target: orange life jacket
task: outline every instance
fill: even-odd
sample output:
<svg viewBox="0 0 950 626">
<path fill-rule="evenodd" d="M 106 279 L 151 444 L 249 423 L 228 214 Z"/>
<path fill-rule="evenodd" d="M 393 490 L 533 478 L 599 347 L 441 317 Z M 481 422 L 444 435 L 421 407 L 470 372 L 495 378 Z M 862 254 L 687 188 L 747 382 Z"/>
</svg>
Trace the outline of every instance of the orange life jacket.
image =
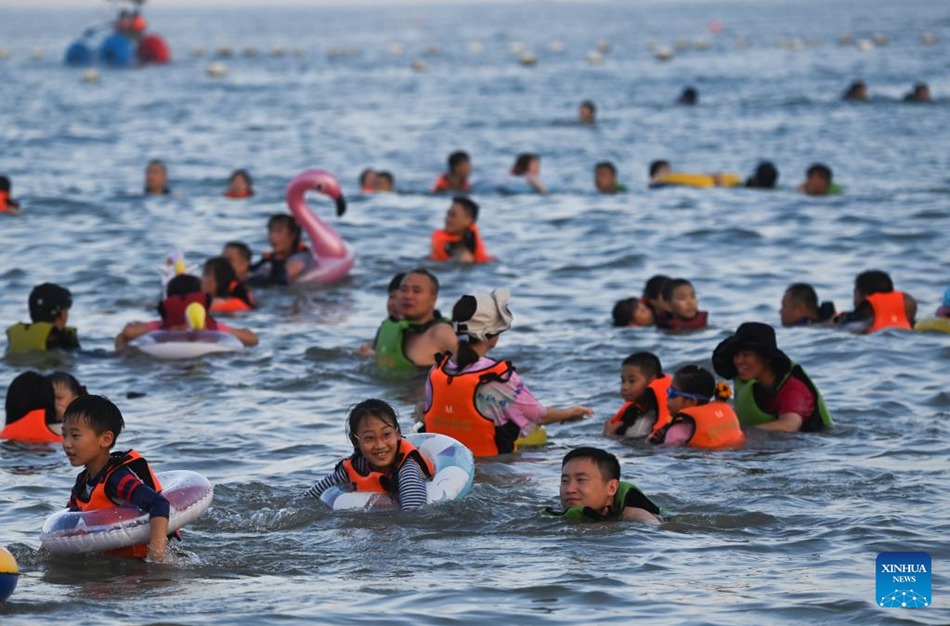
<svg viewBox="0 0 950 626">
<path fill-rule="evenodd" d="M 392 467 L 386 473 L 372 470 L 365 474 L 360 473 L 353 463 L 356 454 L 344 460 L 342 464 L 346 471 L 349 479 L 356 491 L 385 493 L 395 491 L 396 476 L 403 465 L 410 459 L 415 460 L 420 466 L 426 478 L 430 479 L 434 476 L 435 468 L 429 460 L 422 456 L 410 442 L 404 438 L 399 438 L 396 458 Z"/>
<path fill-rule="evenodd" d="M 447 174 L 442 174 L 435 183 L 432 189 L 433 193 L 458 190 L 448 181 Z M 462 186 L 461 191 L 470 191 L 470 184 L 466 181 Z"/>
<path fill-rule="evenodd" d="M 438 261 L 446 261 L 451 259 L 448 249 L 452 244 L 457 244 L 463 241 L 463 236 L 451 234 L 443 230 L 437 230 L 432 233 L 431 259 Z M 475 244 L 474 257 L 475 263 L 484 263 L 492 261 L 493 257 L 488 254 L 479 231 L 477 224 L 471 224 L 470 229 L 474 236 Z"/>
<path fill-rule="evenodd" d="M 185 311 L 188 305 L 192 303 L 198 303 L 206 307 L 208 298 L 203 292 L 194 292 L 183 296 L 175 295 L 167 298 L 160 303 L 159 308 L 162 318 L 161 329 L 173 329 L 182 327 L 187 325 L 185 315 Z M 217 322 L 209 315 L 206 317 L 205 330 L 218 330 Z"/>
<path fill-rule="evenodd" d="M 872 324 L 865 333 L 872 333 L 887 328 L 895 328 L 907 330 L 911 330 L 912 326 L 906 315 L 905 298 L 903 292 L 893 291 L 892 292 L 871 294 L 866 298 L 872 307 L 874 316 Z"/>
<path fill-rule="evenodd" d="M 250 190 L 246 190 L 243 192 L 237 192 L 229 190 L 224 194 L 226 198 L 235 199 L 242 199 L 251 197 L 255 194 Z"/>
<path fill-rule="evenodd" d="M 239 312 L 252 310 L 254 301 L 250 291 L 236 280 L 229 285 L 229 290 L 230 297 L 223 299 L 216 299 L 212 301 L 211 311 L 228 312 Z M 235 292 L 240 288 L 241 292 L 247 299 L 241 297 Z"/>
<path fill-rule="evenodd" d="M 687 420 L 692 421 L 694 425 L 694 432 L 686 444 L 692 447 L 712 449 L 742 446 L 745 442 L 745 436 L 739 424 L 738 417 L 730 406 L 723 402 L 711 402 L 706 404 L 685 408 L 678 412 L 671 423 Z"/>
<path fill-rule="evenodd" d="M 147 486 L 158 492 L 162 491 L 161 485 L 146 460 L 133 450 L 123 453 L 113 453 L 105 468 L 100 474 L 91 494 L 87 501 L 81 500 L 82 486 L 81 482 L 85 480 L 85 471 L 77 479 L 77 486 L 74 490 L 74 503 L 80 511 L 88 511 L 108 509 L 119 505 L 108 497 L 105 490 L 107 481 L 115 471 L 123 467 L 127 467 Z M 149 544 L 145 543 L 109 551 L 105 554 L 126 558 L 146 558 Z"/>
<path fill-rule="evenodd" d="M 665 375 L 650 382 L 644 394 L 649 393 L 653 394 L 657 408 L 657 416 L 652 426 L 652 432 L 655 432 L 664 426 L 670 423 L 671 419 L 668 406 L 668 396 L 667 392 L 672 382 L 672 376 Z M 638 400 L 625 403 L 615 415 L 611 418 L 610 422 L 614 424 L 618 424 L 622 422 L 622 418 L 625 412 L 632 406 L 636 406 L 639 410 L 644 411 L 646 406 Z"/>
<path fill-rule="evenodd" d="M 41 408 L 30 411 L 18 420 L 5 426 L 0 434 L 0 439 L 4 439 L 26 443 L 35 443 L 39 444 L 52 443 L 62 443 L 62 437 L 50 429 L 46 420 L 46 410 Z"/>
<path fill-rule="evenodd" d="M 478 412 L 475 402 L 475 395 L 479 385 L 495 380 L 507 380 L 514 369 L 510 362 L 504 361 L 495 363 L 489 367 L 460 374 L 451 374 L 446 371 L 450 356 L 446 356 L 428 373 L 432 394 L 431 403 L 424 415 L 425 432 L 444 434 L 457 440 L 470 449 L 475 456 L 497 456 L 500 452 L 496 440 L 496 426 L 492 420 Z"/>
<path fill-rule="evenodd" d="M 9 191 L 0 191 L 0 212 L 7 211 L 11 206 L 8 201 L 9 195 Z"/>
</svg>

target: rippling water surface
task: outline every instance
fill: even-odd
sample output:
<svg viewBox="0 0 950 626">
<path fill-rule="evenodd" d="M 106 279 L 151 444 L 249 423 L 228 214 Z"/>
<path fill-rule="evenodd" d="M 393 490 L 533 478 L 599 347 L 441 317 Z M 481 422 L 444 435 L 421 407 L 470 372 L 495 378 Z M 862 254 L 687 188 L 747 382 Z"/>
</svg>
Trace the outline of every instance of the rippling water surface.
<svg viewBox="0 0 950 626">
<path fill-rule="evenodd" d="M 39 550 L 37 528 L 65 502 L 75 474 L 60 451 L 0 445 L 0 542 L 11 547 L 23 572 L 16 594 L 0 608 L 3 624 L 69 623 L 596 623 L 946 623 L 949 516 L 950 336 L 887 332 L 864 338 L 827 330 L 780 330 L 780 345 L 807 368 L 822 389 L 838 424 L 829 435 L 751 433 L 745 450 L 719 453 L 662 450 L 602 439 L 599 425 L 618 408 L 618 363 L 633 350 L 654 350 L 668 369 L 708 359 L 715 344 L 744 320 L 776 321 L 784 286 L 803 279 L 847 309 L 856 272 L 883 268 L 931 314 L 950 279 L 950 79 L 946 65 L 950 20 L 943 2 L 727 3 L 667 2 L 211 12 L 150 9 L 151 26 L 169 40 L 176 60 L 169 67 L 104 72 L 98 84 L 59 64 L 60 52 L 86 26 L 109 15 L 103 6 L 72 13 L 3 11 L 0 44 L 12 52 L 0 65 L 0 164 L 27 210 L 20 217 L 0 216 L 0 320 L 25 319 L 29 288 L 47 279 L 69 286 L 85 351 L 70 357 L 0 361 L 2 386 L 27 367 L 68 369 L 90 388 L 117 399 L 129 424 L 119 443 L 142 451 L 158 468 L 199 470 L 217 484 L 212 510 L 190 528 L 174 563 L 163 565 L 52 557 Z M 375 395 L 394 401 L 408 426 L 419 387 L 389 382 L 354 353 L 384 315 L 385 287 L 392 274 L 425 262 L 429 232 L 440 224 L 448 201 L 426 194 L 450 150 L 470 151 L 478 177 L 500 177 L 519 151 L 541 152 L 545 177 L 559 189 L 549 197 L 481 195 L 482 231 L 498 263 L 478 268 L 439 267 L 444 311 L 465 291 L 510 286 L 515 323 L 496 351 L 513 361 L 545 404 L 588 403 L 598 411 L 593 420 L 553 427 L 550 446 L 479 465 L 471 497 L 415 515 L 331 514 L 299 494 L 348 451 L 342 425 L 347 405 Z M 155 268 L 170 248 L 202 261 L 232 238 L 264 250 L 266 216 L 284 210 L 283 191 L 290 176 L 320 166 L 341 176 L 351 209 L 336 225 L 359 253 L 352 279 L 331 288 L 261 291 L 262 309 L 239 322 L 261 333 L 261 346 L 245 354 L 172 364 L 111 352 L 112 339 L 126 321 L 150 317 L 159 285 Z M 602 445 L 618 455 L 628 476 L 670 514 L 663 526 L 567 525 L 534 514 L 555 497 L 562 453 L 580 444 Z M 644 280 L 657 271 L 692 278 L 712 326 L 698 333 L 676 336 L 608 325 L 613 300 L 638 293 Z M 874 605 L 874 561 L 880 551 L 929 551 L 934 561 L 934 608 L 916 611 L 883 610 Z M 750 171 L 761 157 L 777 162 L 783 191 L 645 189 L 647 164 L 667 157 L 682 171 Z M 828 162 L 846 194 L 810 200 L 791 191 L 812 161 Z M 158 157 L 169 162 L 174 196 L 144 199 L 139 194 L 145 161 Z M 369 165 L 394 170 L 400 194 L 368 197 L 356 193 L 357 173 Z M 606 198 L 592 193 L 592 165 L 614 159 L 631 193 Z M 222 199 L 225 177 L 237 166 L 251 169 L 259 194 L 247 203 Z M 708 40 L 709 50 L 684 50 L 669 64 L 653 60 L 647 42 L 671 45 L 679 38 Z M 841 33 L 888 35 L 889 45 L 866 52 L 836 43 Z M 874 100 L 865 104 L 842 103 L 839 94 L 856 77 L 868 81 Z M 938 102 L 928 106 L 897 102 L 917 80 L 927 80 Z M 592 129 L 571 123 L 583 98 L 598 102 L 601 121 Z M 238 50 L 222 80 L 205 75 L 215 49 Z M 701 106 L 677 109 L 671 101 L 688 82 L 700 88 Z M 524 69 L 507 50 L 516 40 L 539 55 L 538 66 Z M 583 60 L 601 38 L 614 46 L 599 67 Z M 778 39 L 800 39 L 802 50 L 780 49 Z M 414 58 L 425 58 L 429 72 L 410 71 Z M 920 42 L 924 30 L 941 38 L 933 47 Z M 406 46 L 402 57 L 386 51 L 396 41 Z M 712 18 L 724 25 L 718 36 L 706 29 Z M 334 47 L 360 53 L 331 59 Z"/>
</svg>

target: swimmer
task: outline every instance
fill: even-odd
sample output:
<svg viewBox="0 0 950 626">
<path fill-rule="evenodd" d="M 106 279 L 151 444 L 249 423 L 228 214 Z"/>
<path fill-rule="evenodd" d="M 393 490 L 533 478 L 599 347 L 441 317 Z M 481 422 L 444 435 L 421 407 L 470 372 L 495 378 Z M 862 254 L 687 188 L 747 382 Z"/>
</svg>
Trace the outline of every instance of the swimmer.
<svg viewBox="0 0 950 626">
<path fill-rule="evenodd" d="M 391 280 L 388 286 L 388 294 L 386 307 L 387 311 L 387 318 L 380 326 L 372 343 L 363 343 L 356 352 L 362 356 L 376 357 L 376 347 L 379 341 L 381 334 L 395 332 L 398 325 L 402 318 L 402 314 L 399 302 L 399 293 L 400 285 L 406 273 L 398 273 Z"/>
<path fill-rule="evenodd" d="M 624 520 L 656 524 L 661 523 L 660 509 L 632 483 L 621 481 L 620 465 L 616 456 L 598 448 L 580 447 L 567 453 L 562 462 L 560 490 L 560 512 L 547 507 L 542 513 L 549 515 L 564 516 L 569 519 L 596 521 Z"/>
<path fill-rule="evenodd" d="M 778 170 L 772 162 L 768 161 L 762 161 L 757 166 L 753 175 L 746 179 L 744 186 L 748 188 L 771 189 L 775 188 L 779 175 Z"/>
<path fill-rule="evenodd" d="M 248 245 L 242 242 L 236 241 L 231 241 L 226 243 L 222 251 L 221 256 L 227 259 L 230 263 L 234 271 L 237 280 L 243 284 L 247 284 L 249 277 L 249 270 L 252 258 L 252 253 Z"/>
<path fill-rule="evenodd" d="M 743 446 L 746 437 L 741 429 L 738 418 L 732 408 L 725 401 L 731 396 L 727 382 L 717 386 L 712 374 L 705 369 L 691 364 L 676 371 L 668 392 L 668 409 L 672 420 L 667 425 L 653 432 L 648 439 L 650 443 L 656 445 L 683 445 L 698 448 L 714 449 Z"/>
<path fill-rule="evenodd" d="M 511 175 L 517 177 L 524 178 L 533 190 L 541 194 L 547 194 L 549 189 L 540 181 L 541 159 L 540 155 L 532 153 L 521 153 L 517 157 L 515 162 L 510 171 Z"/>
<path fill-rule="evenodd" d="M 662 180 L 662 179 L 672 173 L 672 170 L 670 162 L 665 160 L 655 160 L 650 163 L 649 170 L 649 187 L 658 187 L 666 185 Z"/>
<path fill-rule="evenodd" d="M 672 279 L 665 275 L 654 275 L 646 281 L 644 286 L 641 300 L 652 310 L 654 318 L 654 323 L 658 324 L 666 319 L 671 315 L 670 303 L 664 299 L 664 290 L 667 283 Z"/>
<path fill-rule="evenodd" d="M 698 310 L 698 303 L 695 291 L 691 282 L 682 278 L 676 278 L 667 282 L 663 289 L 663 300 L 669 304 L 670 315 L 657 321 L 657 328 L 674 331 L 703 329 L 708 326 L 708 312 Z"/>
<path fill-rule="evenodd" d="M 295 279 L 314 267 L 315 261 L 308 247 L 302 243 L 302 229 L 293 216 L 281 213 L 272 215 L 267 222 L 268 237 L 272 250 L 263 254 L 261 259 L 250 266 L 248 275 L 250 284 L 261 285 L 287 285 L 293 283 Z"/>
<path fill-rule="evenodd" d="M 5 424 L 0 434 L 0 439 L 32 444 L 62 443 L 61 418 L 57 417 L 58 405 L 53 386 L 49 378 L 33 371 L 27 371 L 16 376 L 7 389 L 5 401 Z"/>
<path fill-rule="evenodd" d="M 31 320 L 30 324 L 19 322 L 7 328 L 8 351 L 12 353 L 34 350 L 75 350 L 80 348 L 76 328 L 67 326 L 72 302 L 71 291 L 54 283 L 44 283 L 35 287 L 30 293 L 28 302 Z"/>
<path fill-rule="evenodd" d="M 389 171 L 380 171 L 377 172 L 373 188 L 373 192 L 394 192 L 394 177 Z"/>
<path fill-rule="evenodd" d="M 47 377 L 53 389 L 55 403 L 56 421 L 61 432 L 61 426 L 65 413 L 66 409 L 71 402 L 79 397 L 88 395 L 86 388 L 72 375 L 66 372 L 60 371 L 55 371 Z"/>
<path fill-rule="evenodd" d="M 849 86 L 845 93 L 843 94 L 842 99 L 846 101 L 870 101 L 867 85 L 862 81 L 854 81 Z"/>
<path fill-rule="evenodd" d="M 612 312 L 613 324 L 616 327 L 627 327 L 650 326 L 654 325 L 655 321 L 654 315 L 652 310 L 641 298 L 627 298 L 616 302 Z"/>
<path fill-rule="evenodd" d="M 839 315 L 836 321 L 852 331 L 869 334 L 887 328 L 894 328 L 909 330 L 913 328 L 917 311 L 917 304 L 915 299 L 909 295 L 895 290 L 889 274 L 879 270 L 868 270 L 858 275 L 855 280 L 853 293 L 854 311 Z"/>
<path fill-rule="evenodd" d="M 169 330 L 173 331 L 190 330 L 186 316 L 186 310 L 189 304 L 197 303 L 206 309 L 210 306 L 211 297 L 202 292 L 202 281 L 193 275 L 183 274 L 174 277 L 168 284 L 165 299 L 157 306 L 162 320 L 147 322 L 129 322 L 115 338 L 115 349 L 126 349 L 131 341 L 154 330 Z M 246 329 L 230 327 L 213 319 L 210 314 L 206 316 L 204 330 L 225 332 L 234 335 L 246 346 L 256 346 L 259 340 L 255 333 Z"/>
<path fill-rule="evenodd" d="M 15 200 L 11 197 L 12 187 L 11 179 L 4 175 L 0 175 L 0 213 L 19 214 L 21 211 L 20 203 Z"/>
<path fill-rule="evenodd" d="M 448 160 L 448 171 L 442 175 L 435 183 L 432 189 L 433 193 L 450 192 L 457 193 L 461 192 L 466 193 L 470 191 L 471 186 L 469 182 L 469 178 L 472 172 L 472 165 L 469 155 L 463 151 L 456 151 L 449 155 Z"/>
<path fill-rule="evenodd" d="M 479 209 L 478 205 L 467 197 L 455 196 L 446 214 L 444 229 L 432 232 L 430 258 L 436 261 L 455 261 L 459 263 L 486 263 L 494 260 L 487 252 L 478 228 L 477 221 Z"/>
<path fill-rule="evenodd" d="M 819 305 L 817 293 L 813 287 L 806 283 L 796 283 L 789 286 L 782 297 L 780 315 L 782 325 L 786 327 L 815 325 L 831 323 L 835 315 L 835 307 L 833 302 L 827 301 L 823 302 Z"/>
<path fill-rule="evenodd" d="M 402 511 L 411 511 L 423 508 L 427 503 L 427 480 L 433 477 L 435 469 L 402 434 L 395 411 L 387 402 L 377 399 L 367 399 L 356 405 L 349 413 L 345 429 L 353 448 L 352 455 L 338 463 L 333 472 L 321 479 L 307 490 L 306 495 L 318 498 L 328 489 L 334 486 L 349 486 L 356 491 L 388 493 L 397 500 Z"/>
<path fill-rule="evenodd" d="M 693 106 L 698 104 L 699 98 L 698 90 L 695 87 L 689 86 L 683 89 L 676 101 L 676 104 L 687 106 Z"/>
<path fill-rule="evenodd" d="M 514 452 L 517 438 L 529 435 L 540 425 L 575 420 L 592 415 L 592 410 L 584 405 L 564 408 L 546 407 L 537 400 L 508 361 L 495 361 L 486 354 L 496 346 L 502 333 L 510 329 L 513 316 L 507 306 L 511 295 L 507 289 L 497 289 L 488 294 L 463 295 L 453 307 L 452 317 L 458 337 L 456 353 L 443 352 L 429 373 L 426 385 L 426 401 L 421 430 L 450 436 L 458 440 L 477 456 L 492 456 Z"/>
<path fill-rule="evenodd" d="M 238 169 L 233 172 L 229 178 L 228 185 L 225 196 L 232 199 L 240 199 L 252 197 L 254 194 L 251 176 L 245 169 Z"/>
<path fill-rule="evenodd" d="M 132 505 L 149 514 L 150 538 L 148 543 L 110 551 L 109 555 L 130 558 L 147 558 L 157 561 L 164 560 L 167 548 L 169 501 L 160 493 L 161 487 L 147 461 L 133 450 L 122 452 L 111 452 L 124 426 L 124 419 L 118 407 L 103 396 L 89 395 L 75 399 L 65 411 L 63 427 L 63 450 L 72 466 L 84 466 L 84 470 L 78 475 L 67 505 L 69 511 L 92 511 L 109 508 L 122 504 Z"/>
<path fill-rule="evenodd" d="M 370 193 L 374 191 L 376 182 L 377 174 L 375 170 L 371 168 L 367 168 L 360 173 L 359 180 L 360 190 L 365 193 Z"/>
<path fill-rule="evenodd" d="M 201 279 L 202 291 L 211 297 L 210 311 L 227 312 L 248 311 L 257 307 L 251 294 L 244 284 L 238 281 L 232 265 L 225 257 L 215 257 L 207 261 L 204 265 Z"/>
<path fill-rule="evenodd" d="M 596 164 L 594 170 L 594 180 L 596 189 L 603 194 L 612 194 L 626 192 L 628 189 L 617 181 L 617 170 L 615 165 L 609 161 L 604 161 Z"/>
<path fill-rule="evenodd" d="M 927 83 L 920 82 L 915 84 L 912 91 L 906 94 L 903 99 L 904 102 L 925 103 L 931 103 L 932 99 L 930 89 Z"/>
<path fill-rule="evenodd" d="M 603 435 L 623 437 L 643 437 L 648 435 L 667 424 L 670 418 L 667 407 L 667 392 L 672 379 L 663 373 L 659 358 L 650 352 L 637 352 L 629 356 L 622 362 L 620 376 L 620 393 L 625 402 L 615 415 L 604 423 Z"/>
<path fill-rule="evenodd" d="M 806 170 L 806 180 L 798 186 L 798 192 L 811 196 L 820 196 L 840 194 L 842 190 L 838 185 L 833 182 L 833 174 L 831 168 L 821 163 L 814 163 Z"/>
<path fill-rule="evenodd" d="M 596 123 L 596 105 L 591 100 L 585 100 L 578 106 L 578 120 L 580 124 L 591 125 Z"/>
<path fill-rule="evenodd" d="M 152 159 L 147 165 L 145 172 L 145 176 L 144 191 L 145 195 L 167 195 L 171 193 L 168 182 L 167 168 L 163 161 L 156 159 Z"/>
</svg>

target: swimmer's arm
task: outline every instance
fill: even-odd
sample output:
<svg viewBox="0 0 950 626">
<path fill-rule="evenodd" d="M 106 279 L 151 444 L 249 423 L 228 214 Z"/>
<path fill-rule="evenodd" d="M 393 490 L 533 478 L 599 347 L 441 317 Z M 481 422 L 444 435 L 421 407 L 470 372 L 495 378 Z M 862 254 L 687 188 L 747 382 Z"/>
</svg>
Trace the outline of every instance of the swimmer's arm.
<svg viewBox="0 0 950 626">
<path fill-rule="evenodd" d="M 285 268 L 288 282 L 292 282 L 302 273 L 306 266 L 306 263 L 297 259 L 288 259 L 285 265 Z"/>
<path fill-rule="evenodd" d="M 319 498 L 325 491 L 331 487 L 339 485 L 348 482 L 348 476 L 341 462 L 337 467 L 333 473 L 322 478 L 308 489 L 304 494 L 314 498 Z"/>
<path fill-rule="evenodd" d="M 529 183 L 538 193 L 543 194 L 548 194 L 548 190 L 538 177 L 531 175 L 527 175 L 526 179 Z"/>
<path fill-rule="evenodd" d="M 160 562 L 165 560 L 167 547 L 168 521 L 168 517 L 154 517 L 150 519 L 150 539 L 148 547 L 148 559 L 154 561 Z"/>
<path fill-rule="evenodd" d="M 659 524 L 662 520 L 657 516 L 644 509 L 635 507 L 625 507 L 623 511 L 622 518 L 625 521 L 633 521 L 652 524 Z"/>
<path fill-rule="evenodd" d="M 127 324 L 115 339 L 115 349 L 122 349 L 126 348 L 131 340 L 143 335 L 151 330 L 151 326 L 147 323 L 133 322 Z"/>
<path fill-rule="evenodd" d="M 259 339 L 255 332 L 246 329 L 228 327 L 226 331 L 236 337 L 246 346 L 255 346 L 259 344 Z"/>
<path fill-rule="evenodd" d="M 450 352 L 454 354 L 458 348 L 458 338 L 450 324 L 438 324 L 431 329 L 432 336 L 432 340 L 435 353 L 441 353 Z"/>
<path fill-rule="evenodd" d="M 593 414 L 593 409 L 580 405 L 565 408 L 547 407 L 544 415 L 539 422 L 542 424 L 547 424 L 581 419 Z"/>
<path fill-rule="evenodd" d="M 757 427 L 764 430 L 787 432 L 797 432 L 801 429 L 803 422 L 802 416 L 796 413 L 787 413 L 780 416 L 774 421 L 759 425 Z"/>
<path fill-rule="evenodd" d="M 612 417 L 604 422 L 603 430 L 603 434 L 608 436 L 612 436 L 617 434 L 617 433 L 623 425 L 623 423 L 619 421 L 618 422 L 614 422 Z"/>
<path fill-rule="evenodd" d="M 397 477 L 398 487 L 398 497 L 401 510 L 408 511 L 420 509 L 427 504 L 427 490 L 425 477 L 418 463 L 410 458 L 400 469 Z"/>
<path fill-rule="evenodd" d="M 130 470 L 123 468 L 115 472 L 111 475 L 107 484 L 107 494 L 115 501 L 126 501 L 149 514 L 150 535 L 149 546 L 149 558 L 158 561 L 164 560 L 167 546 L 168 524 L 170 505 L 167 499 L 160 493 L 150 488 L 143 482 Z"/>
</svg>

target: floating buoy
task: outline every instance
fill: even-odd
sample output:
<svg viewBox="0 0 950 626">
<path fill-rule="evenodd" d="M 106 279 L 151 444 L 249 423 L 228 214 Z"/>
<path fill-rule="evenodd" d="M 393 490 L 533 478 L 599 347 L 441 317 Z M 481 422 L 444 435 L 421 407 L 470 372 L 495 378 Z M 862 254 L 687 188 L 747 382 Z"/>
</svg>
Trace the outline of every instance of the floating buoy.
<svg viewBox="0 0 950 626">
<path fill-rule="evenodd" d="M 227 65 L 221 62 L 213 62 L 209 64 L 206 70 L 207 75 L 211 77 L 222 77 L 228 74 L 228 69 Z"/>
<path fill-rule="evenodd" d="M 82 82 L 87 83 L 98 83 L 101 77 L 100 71 L 94 68 L 90 68 L 83 71 L 82 76 Z"/>
<path fill-rule="evenodd" d="M 707 25 L 710 32 L 715 33 L 720 33 L 722 30 L 722 25 L 720 21 L 716 20 L 710 20 Z"/>
<path fill-rule="evenodd" d="M 938 38 L 934 33 L 929 31 L 925 31 L 925 32 L 921 34 L 921 41 L 926 45 L 934 45 L 938 42 Z"/>
<path fill-rule="evenodd" d="M 549 51 L 553 53 L 558 54 L 562 53 L 566 50 L 566 46 L 564 42 L 559 40 L 555 40 L 550 43 L 548 47 Z"/>
<path fill-rule="evenodd" d="M 519 56 L 519 61 L 521 65 L 528 67 L 533 66 L 537 64 L 538 59 L 536 54 L 530 51 L 523 51 Z"/>
<path fill-rule="evenodd" d="M 675 55 L 674 50 L 667 46 L 658 46 L 654 52 L 654 56 L 657 60 L 662 61 L 669 61 L 673 59 Z"/>
<path fill-rule="evenodd" d="M 72 43 L 66 50 L 64 61 L 66 65 L 74 67 L 82 67 L 91 65 L 94 59 L 93 51 L 85 41 L 80 40 Z"/>
<path fill-rule="evenodd" d="M 484 50 L 484 44 L 479 41 L 470 41 L 467 46 L 469 53 L 474 54 L 481 54 Z"/>
<path fill-rule="evenodd" d="M 595 50 L 591 50 L 585 54 L 585 59 L 588 64 L 594 66 L 603 64 L 604 56 L 599 52 Z"/>
<path fill-rule="evenodd" d="M 411 69 L 418 73 L 428 72 L 428 65 L 424 60 L 420 59 L 414 59 L 411 64 Z"/>
<path fill-rule="evenodd" d="M 139 61 L 144 64 L 164 64 L 170 62 L 171 56 L 169 47 L 163 38 L 155 34 L 149 34 L 139 40 L 137 51 L 137 56 Z"/>
<path fill-rule="evenodd" d="M 12 595 L 17 585 L 19 575 L 18 566 L 14 557 L 5 547 L 0 547 L 0 602 L 4 602 Z"/>
<path fill-rule="evenodd" d="M 856 44 L 859 51 L 866 53 L 874 51 L 874 44 L 871 40 L 865 39 L 859 39 Z"/>
<path fill-rule="evenodd" d="M 605 54 L 611 51 L 612 45 L 608 41 L 604 40 L 597 40 L 596 47 L 599 52 Z"/>
<path fill-rule="evenodd" d="M 392 56 L 399 56 L 403 55 L 405 51 L 405 46 L 401 43 L 395 42 L 388 45 L 387 51 Z"/>
</svg>

